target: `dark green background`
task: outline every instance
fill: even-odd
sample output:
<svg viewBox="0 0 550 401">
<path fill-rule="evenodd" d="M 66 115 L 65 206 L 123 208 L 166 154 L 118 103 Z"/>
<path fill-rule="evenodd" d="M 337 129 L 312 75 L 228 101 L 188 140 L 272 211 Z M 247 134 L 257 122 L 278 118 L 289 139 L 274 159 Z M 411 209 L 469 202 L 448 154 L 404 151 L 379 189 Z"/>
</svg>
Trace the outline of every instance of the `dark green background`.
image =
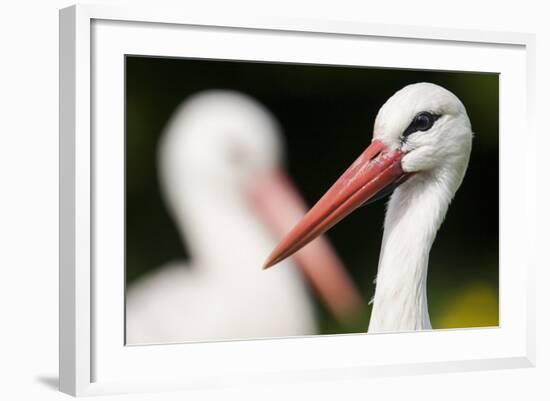
<svg viewBox="0 0 550 401">
<path fill-rule="evenodd" d="M 457 95 L 466 107 L 475 133 L 470 163 L 465 179 L 452 204 L 431 252 L 428 280 L 428 298 L 433 328 L 465 327 L 498 325 L 498 208 L 499 202 L 498 117 L 499 80 L 497 74 L 444 72 L 350 67 L 159 58 L 128 56 L 126 60 L 126 247 L 128 284 L 150 270 L 168 261 L 186 258 L 187 253 L 161 199 L 156 170 L 156 148 L 159 137 L 172 112 L 186 97 L 198 91 L 216 88 L 240 90 L 256 98 L 275 114 L 282 126 L 287 144 L 287 169 L 309 204 L 313 204 L 327 188 L 370 142 L 374 119 L 379 108 L 395 91 L 410 83 L 426 81 L 442 85 Z M 327 234 L 368 302 L 372 296 L 381 240 L 385 202 L 378 202 L 355 212 Z M 364 319 L 354 328 L 341 328 L 319 304 L 323 333 L 334 333 L 356 329 L 364 331 L 369 318 L 370 306 L 365 307 Z"/>
</svg>

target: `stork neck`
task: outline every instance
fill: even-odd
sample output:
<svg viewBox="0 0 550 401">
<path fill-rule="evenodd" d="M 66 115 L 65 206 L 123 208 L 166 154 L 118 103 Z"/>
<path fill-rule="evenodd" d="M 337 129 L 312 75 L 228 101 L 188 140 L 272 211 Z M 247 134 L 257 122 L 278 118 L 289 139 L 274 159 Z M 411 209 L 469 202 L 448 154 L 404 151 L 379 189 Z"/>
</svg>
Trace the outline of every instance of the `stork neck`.
<svg viewBox="0 0 550 401">
<path fill-rule="evenodd" d="M 451 184 L 436 179 L 437 174 L 421 173 L 412 177 L 398 188 L 390 199 L 384 225 L 384 232 L 376 282 L 376 287 L 371 318 L 368 332 L 401 331 L 431 329 L 427 300 L 427 276 L 429 253 L 437 232 L 445 216 L 454 189 L 449 188 Z"/>
<path fill-rule="evenodd" d="M 224 275 L 223 267 L 231 261 L 232 275 L 238 274 L 240 268 L 244 269 L 253 266 L 260 266 L 264 256 L 270 245 L 263 230 L 248 208 L 243 198 L 237 193 L 229 193 L 224 196 L 203 193 L 196 189 L 192 191 L 186 191 L 186 196 L 179 201 L 173 209 L 173 214 L 178 228 L 188 245 L 189 252 L 194 264 L 204 270 L 210 269 L 212 273 L 220 273 Z M 243 247 L 242 252 L 235 251 Z"/>
</svg>

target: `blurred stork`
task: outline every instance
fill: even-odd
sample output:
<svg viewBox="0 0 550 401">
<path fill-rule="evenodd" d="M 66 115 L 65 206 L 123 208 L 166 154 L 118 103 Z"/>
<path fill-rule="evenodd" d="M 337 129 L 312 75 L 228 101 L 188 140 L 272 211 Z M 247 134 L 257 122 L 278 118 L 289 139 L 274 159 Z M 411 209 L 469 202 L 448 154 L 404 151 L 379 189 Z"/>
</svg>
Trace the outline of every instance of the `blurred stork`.
<svg viewBox="0 0 550 401">
<path fill-rule="evenodd" d="M 426 287 L 429 253 L 437 232 L 443 221 L 450 203 L 461 183 L 467 169 L 473 136 L 469 119 L 464 106 L 456 96 L 442 87 L 429 83 L 418 83 L 404 87 L 389 98 L 379 111 L 375 121 L 373 139 L 370 145 L 293 229 L 282 240 L 267 259 L 266 268 L 281 261 L 336 224 L 360 206 L 392 193 L 387 209 L 369 332 L 405 331 L 431 329 L 428 307 Z"/>
<path fill-rule="evenodd" d="M 192 264 L 172 263 L 146 276 L 130 287 L 127 296 L 127 343 L 136 344 L 316 334 L 317 328 L 312 300 L 301 276 L 305 276 L 333 314 L 343 322 L 352 320 L 361 308 L 360 296 L 327 241 L 321 238 L 282 267 L 266 275 L 257 269 L 267 251 L 275 244 L 274 238 L 283 234 L 304 215 L 306 206 L 281 169 L 282 145 L 278 126 L 271 114 L 252 98 L 236 92 L 213 90 L 194 95 L 175 112 L 163 136 L 159 150 L 159 169 L 163 192 L 176 225 L 187 242 Z"/>
</svg>

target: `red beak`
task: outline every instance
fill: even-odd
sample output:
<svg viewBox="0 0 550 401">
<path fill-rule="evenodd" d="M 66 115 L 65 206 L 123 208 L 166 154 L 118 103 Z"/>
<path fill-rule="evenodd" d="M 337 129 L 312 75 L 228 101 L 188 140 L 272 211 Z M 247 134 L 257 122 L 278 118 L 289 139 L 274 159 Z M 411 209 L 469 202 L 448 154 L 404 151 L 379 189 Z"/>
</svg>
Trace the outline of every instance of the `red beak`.
<svg viewBox="0 0 550 401">
<path fill-rule="evenodd" d="M 293 256 L 297 266 L 324 303 L 337 319 L 345 324 L 355 322 L 360 313 L 362 313 L 363 303 L 359 292 L 327 239 L 320 236 L 307 247 Z M 307 210 L 307 206 L 290 180 L 282 171 L 273 171 L 255 179 L 248 189 L 251 205 L 270 231 L 277 237 L 282 236 L 300 220 Z"/>
<path fill-rule="evenodd" d="M 401 169 L 401 160 L 404 154 L 399 150 L 389 151 L 385 145 L 379 140 L 374 140 L 371 144 L 282 240 L 269 256 L 263 269 L 270 267 L 283 260 L 297 251 L 314 239 L 328 230 L 385 188 L 394 183 L 401 183 L 408 175 Z"/>
</svg>

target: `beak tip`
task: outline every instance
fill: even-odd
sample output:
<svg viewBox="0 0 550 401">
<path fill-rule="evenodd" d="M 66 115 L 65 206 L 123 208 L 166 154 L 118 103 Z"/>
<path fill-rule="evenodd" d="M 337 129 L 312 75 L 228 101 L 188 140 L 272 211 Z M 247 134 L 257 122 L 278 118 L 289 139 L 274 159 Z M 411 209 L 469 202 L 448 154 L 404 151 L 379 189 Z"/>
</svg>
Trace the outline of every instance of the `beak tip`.
<svg viewBox="0 0 550 401">
<path fill-rule="evenodd" d="M 277 263 L 277 261 L 272 258 L 274 257 L 270 256 L 265 262 L 263 266 L 262 265 L 262 270 L 266 270 L 268 269 Z"/>
</svg>

